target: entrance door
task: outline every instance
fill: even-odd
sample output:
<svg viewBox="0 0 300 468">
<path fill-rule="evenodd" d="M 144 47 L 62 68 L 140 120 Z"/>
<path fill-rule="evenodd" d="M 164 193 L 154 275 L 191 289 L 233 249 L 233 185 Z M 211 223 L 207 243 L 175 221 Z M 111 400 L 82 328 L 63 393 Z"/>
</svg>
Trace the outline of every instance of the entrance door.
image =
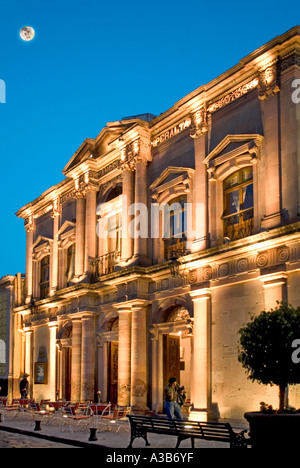
<svg viewBox="0 0 300 468">
<path fill-rule="evenodd" d="M 64 398 L 68 401 L 72 400 L 71 399 L 71 373 L 72 353 L 72 348 L 70 347 L 66 347 L 64 348 L 65 354 L 65 385 Z"/>
<path fill-rule="evenodd" d="M 163 370 L 164 388 L 168 382 L 171 377 L 175 377 L 179 383 L 180 379 L 180 337 L 173 335 L 163 335 Z"/>
<path fill-rule="evenodd" d="M 108 400 L 113 404 L 117 404 L 118 396 L 118 342 L 110 342 L 109 350 L 108 369 Z"/>
</svg>

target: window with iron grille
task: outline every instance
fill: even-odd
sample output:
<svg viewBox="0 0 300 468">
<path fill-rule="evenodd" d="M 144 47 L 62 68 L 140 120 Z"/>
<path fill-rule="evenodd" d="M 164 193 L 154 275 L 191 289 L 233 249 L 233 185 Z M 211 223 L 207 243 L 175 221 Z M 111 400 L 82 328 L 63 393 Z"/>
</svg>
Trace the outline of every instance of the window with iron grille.
<svg viewBox="0 0 300 468">
<path fill-rule="evenodd" d="M 254 209 L 253 208 L 253 171 L 252 167 L 246 167 L 235 172 L 225 179 L 223 184 L 224 200 L 224 210 L 222 218 L 224 227 L 224 236 L 231 240 L 235 240 L 246 237 L 252 234 L 253 226 Z"/>
</svg>

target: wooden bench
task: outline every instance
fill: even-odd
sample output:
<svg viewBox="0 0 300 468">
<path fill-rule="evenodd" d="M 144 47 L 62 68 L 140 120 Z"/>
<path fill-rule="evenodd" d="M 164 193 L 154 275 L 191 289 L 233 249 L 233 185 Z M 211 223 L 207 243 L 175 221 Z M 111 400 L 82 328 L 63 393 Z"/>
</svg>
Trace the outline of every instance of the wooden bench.
<svg viewBox="0 0 300 468">
<path fill-rule="evenodd" d="M 147 438 L 147 433 L 152 433 L 169 435 L 173 435 L 178 438 L 176 448 L 178 448 L 182 440 L 191 439 L 192 448 L 194 448 L 194 439 L 203 439 L 213 441 L 230 443 L 230 448 L 247 448 L 247 445 L 250 445 L 250 439 L 246 439 L 244 435 L 246 429 L 238 433 L 234 431 L 229 423 L 204 422 L 173 419 L 168 419 L 164 417 L 152 417 L 136 415 L 128 415 L 131 427 L 131 438 L 128 448 L 132 448 L 133 441 L 137 438 L 142 437 L 145 441 L 146 446 L 150 445 Z"/>
</svg>

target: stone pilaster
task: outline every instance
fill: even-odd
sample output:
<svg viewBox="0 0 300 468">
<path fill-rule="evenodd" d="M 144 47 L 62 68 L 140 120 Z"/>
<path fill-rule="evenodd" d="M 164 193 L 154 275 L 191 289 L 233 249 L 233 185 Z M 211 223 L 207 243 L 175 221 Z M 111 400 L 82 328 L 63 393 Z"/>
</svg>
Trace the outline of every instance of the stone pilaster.
<svg viewBox="0 0 300 468">
<path fill-rule="evenodd" d="M 32 389 L 33 383 L 33 378 L 32 371 L 33 373 L 32 352 L 32 342 L 33 330 L 29 329 L 25 329 L 25 370 L 24 368 L 25 373 L 29 374 L 29 394 L 31 398 L 33 394 L 32 392 L 34 390 Z"/>
<path fill-rule="evenodd" d="M 193 390 L 192 399 L 195 409 L 208 410 L 210 403 L 210 331 L 210 304 L 211 300 L 209 291 L 205 290 L 191 292 L 191 296 L 194 304 L 194 322 L 193 333 L 194 337 L 193 346 L 193 361 L 194 365 L 193 374 Z"/>
<path fill-rule="evenodd" d="M 33 289 L 33 240 L 35 227 L 32 215 L 28 220 L 29 221 L 25 224 L 26 236 L 26 292 L 26 303 L 30 303 L 32 299 Z"/>
<path fill-rule="evenodd" d="M 82 323 L 80 318 L 72 319 L 72 349 L 71 380 L 71 401 L 80 401 L 81 395 L 81 370 L 82 336 Z"/>
<path fill-rule="evenodd" d="M 76 197 L 76 241 L 75 264 L 75 276 L 78 280 L 84 274 L 85 260 L 85 217 L 86 201 L 83 195 L 79 192 Z"/>
<path fill-rule="evenodd" d="M 147 375 L 147 305 L 142 304 L 140 305 L 136 305 L 132 307 L 132 344 L 131 367 L 131 405 L 136 407 L 145 408 L 147 405 L 147 387 L 148 389 Z"/>
<path fill-rule="evenodd" d="M 152 160 L 151 151 L 151 145 L 149 133 L 144 129 L 140 129 L 139 137 L 122 149 L 120 159 L 121 168 L 135 172 L 134 190 L 135 196 L 134 200 L 135 206 L 135 211 L 131 210 L 130 214 L 134 216 L 133 224 L 134 224 L 133 234 L 133 250 L 135 263 L 145 265 L 149 264 L 148 253 L 148 238 L 147 183 L 147 164 Z M 126 190 L 129 197 L 126 205 L 130 207 L 132 200 L 132 193 L 133 189 L 132 176 L 126 172 L 125 177 Z M 132 243 L 128 242 L 125 248 L 131 251 L 132 247 Z M 122 258 L 125 258 L 122 253 Z"/>
<path fill-rule="evenodd" d="M 130 168 L 125 166 L 123 169 L 123 183 L 122 198 L 123 202 L 122 207 L 122 239 L 121 256 L 123 262 L 127 262 L 132 258 L 133 254 L 133 239 L 132 230 L 129 231 L 131 220 L 131 215 L 129 215 L 129 207 L 133 204 L 134 200 L 133 193 L 134 195 L 134 173 Z"/>
<path fill-rule="evenodd" d="M 279 226 L 282 220 L 282 207 L 281 168 L 281 146 L 280 123 L 280 106 L 279 83 L 277 63 L 275 62 L 260 72 L 259 89 L 259 97 L 261 100 L 261 105 L 264 133 L 264 138 L 263 147 L 264 151 L 265 171 L 264 183 L 267 188 L 265 191 L 265 212 L 261 224 L 262 228 L 269 229 Z"/>
<path fill-rule="evenodd" d="M 97 238 L 96 231 L 96 225 L 97 221 L 96 217 L 97 203 L 96 199 L 97 191 L 97 187 L 93 185 L 89 184 L 87 187 L 86 196 L 86 210 L 85 233 L 85 272 L 88 273 L 91 271 L 90 259 L 96 257 L 96 242 Z"/>
<path fill-rule="evenodd" d="M 94 389 L 95 383 L 95 339 L 94 320 L 93 316 L 86 315 L 82 317 L 82 348 L 81 371 L 81 401 L 88 401 L 86 400 L 94 401 L 95 397 L 95 393 Z"/>
<path fill-rule="evenodd" d="M 52 256 L 52 264 L 51 262 L 52 268 L 51 280 L 50 291 L 50 295 L 54 294 L 58 287 L 58 238 L 59 222 L 60 212 L 58 204 L 58 200 L 55 200 L 53 206 L 53 215 L 52 213 L 53 221 L 53 233 Z"/>
<path fill-rule="evenodd" d="M 131 332 L 132 314 L 130 306 L 124 306 L 119 308 L 119 333 L 118 366 L 118 403 L 121 407 L 130 404 L 131 371 Z"/>
<path fill-rule="evenodd" d="M 53 323 L 49 323 L 49 366 L 48 373 L 49 371 L 48 392 L 47 397 L 53 401 L 56 399 L 56 370 L 57 366 L 56 359 L 56 340 L 57 322 Z"/>
</svg>

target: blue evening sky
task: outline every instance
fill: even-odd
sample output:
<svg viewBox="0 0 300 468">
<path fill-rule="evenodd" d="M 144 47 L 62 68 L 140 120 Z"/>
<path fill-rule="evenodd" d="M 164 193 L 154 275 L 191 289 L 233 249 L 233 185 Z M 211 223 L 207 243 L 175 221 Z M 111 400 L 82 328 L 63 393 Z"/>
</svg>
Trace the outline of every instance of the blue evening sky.
<svg viewBox="0 0 300 468">
<path fill-rule="evenodd" d="M 0 78 L 6 82 L 6 104 L 0 103 L 1 211 L 0 254 L 0 276 L 25 272 L 25 233 L 23 221 L 14 216 L 17 210 L 63 179 L 61 171 L 85 138 L 95 138 L 107 122 L 142 113 L 159 115 L 188 93 L 213 79 L 237 63 L 241 59 L 276 36 L 285 32 L 300 22 L 297 3 L 287 1 L 277 7 L 275 1 L 227 2 L 203 2 L 196 0 L 101 1 L 97 0 L 0 0 Z M 26 43 L 20 39 L 19 32 L 23 26 L 32 26 L 36 32 L 34 40 Z"/>
</svg>

